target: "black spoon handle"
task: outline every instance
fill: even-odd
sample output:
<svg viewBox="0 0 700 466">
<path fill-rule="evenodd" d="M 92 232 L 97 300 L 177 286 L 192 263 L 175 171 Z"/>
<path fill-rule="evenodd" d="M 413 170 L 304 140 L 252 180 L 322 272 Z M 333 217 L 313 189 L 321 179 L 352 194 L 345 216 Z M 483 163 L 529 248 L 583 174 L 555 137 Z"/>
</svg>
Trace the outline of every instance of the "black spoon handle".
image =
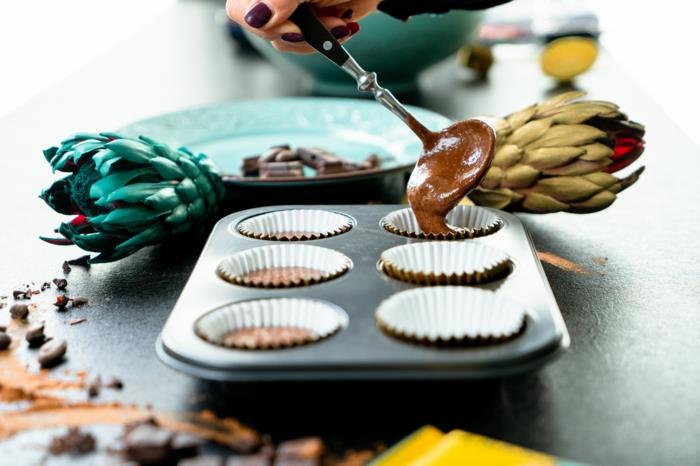
<svg viewBox="0 0 700 466">
<path fill-rule="evenodd" d="M 480 10 L 490 8 L 508 2 L 512 0 L 382 0 L 378 6 L 379 10 L 396 18 L 404 20 L 412 16 L 420 14 L 429 13 L 436 14 L 445 13 L 452 10 Z"/>
<path fill-rule="evenodd" d="M 349 55 L 342 46 L 315 15 L 307 3 L 301 3 L 290 17 L 289 19 L 299 27 L 307 43 L 319 52 L 338 65 L 342 67 L 349 59 Z"/>
</svg>

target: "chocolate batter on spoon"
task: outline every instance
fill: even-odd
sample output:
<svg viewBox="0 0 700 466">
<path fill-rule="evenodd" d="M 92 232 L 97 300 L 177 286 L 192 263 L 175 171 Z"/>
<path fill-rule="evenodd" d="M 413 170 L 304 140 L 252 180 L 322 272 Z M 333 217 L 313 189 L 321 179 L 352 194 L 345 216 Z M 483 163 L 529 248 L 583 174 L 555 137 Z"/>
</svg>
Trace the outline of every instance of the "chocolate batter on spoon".
<svg viewBox="0 0 700 466">
<path fill-rule="evenodd" d="M 458 122 L 438 132 L 429 131 L 409 113 L 408 124 L 423 143 L 423 151 L 410 177 L 407 188 L 408 199 L 421 230 L 425 233 L 437 235 L 447 235 L 452 231 L 446 223 L 446 216 L 460 201 L 467 193 L 477 186 L 490 167 L 494 155 L 495 137 L 493 129 L 487 124 L 479 120 L 471 119 Z"/>
</svg>

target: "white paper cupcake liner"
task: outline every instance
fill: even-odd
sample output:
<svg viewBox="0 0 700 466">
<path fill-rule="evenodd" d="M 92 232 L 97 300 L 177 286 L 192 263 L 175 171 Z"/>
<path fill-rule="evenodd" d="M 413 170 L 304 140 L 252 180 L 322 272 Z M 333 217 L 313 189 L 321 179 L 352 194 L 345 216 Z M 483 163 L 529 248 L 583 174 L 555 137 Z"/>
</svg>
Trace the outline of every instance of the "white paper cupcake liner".
<svg viewBox="0 0 700 466">
<path fill-rule="evenodd" d="M 412 238 L 447 240 L 454 240 L 471 238 L 489 235 L 500 229 L 503 224 L 503 220 L 491 211 L 484 208 L 474 206 L 459 205 L 447 214 L 446 222 L 454 230 L 449 234 L 427 234 L 421 231 L 413 211 L 409 208 L 394 211 L 382 219 L 381 224 L 387 231 L 399 235 Z"/>
<path fill-rule="evenodd" d="M 260 247 L 246 250 L 229 256 L 221 261 L 217 268 L 217 272 L 221 278 L 236 285 L 269 288 L 281 288 L 299 286 L 305 286 L 330 280 L 338 277 L 348 271 L 352 266 L 352 261 L 345 255 L 332 249 L 302 244 L 283 244 Z M 257 271 L 281 269 L 279 268 L 293 268 L 312 269 L 318 273 L 303 274 L 287 280 L 274 280 L 262 281 L 249 279 L 249 274 Z"/>
<path fill-rule="evenodd" d="M 395 294 L 381 303 L 375 314 L 376 320 L 381 329 L 392 336 L 417 343 L 428 344 L 464 345 L 494 342 L 510 339 L 521 333 L 524 328 L 526 320 L 526 311 L 521 305 L 493 291 L 466 287 L 445 286 L 439 287 L 413 289 Z"/>
<path fill-rule="evenodd" d="M 216 345 L 242 349 L 271 349 L 302 345 L 319 341 L 332 335 L 348 325 L 348 316 L 342 309 L 328 302 L 299 298 L 272 298 L 232 303 L 216 309 L 201 317 L 195 324 L 195 331 L 201 338 Z M 241 341 L 236 344 L 225 344 L 226 338 L 232 332 L 248 329 L 272 330 L 289 328 L 308 330 L 310 335 L 295 339 L 284 338 L 276 341 L 272 338 L 264 341 Z"/>
<path fill-rule="evenodd" d="M 291 209 L 262 214 L 242 221 L 238 226 L 238 231 L 245 236 L 263 240 L 296 241 L 319 239 L 337 235 L 346 232 L 352 228 L 352 222 L 349 217 L 335 212 L 309 209 Z"/>
<path fill-rule="evenodd" d="M 474 242 L 424 242 L 398 246 L 383 252 L 379 262 L 381 270 L 391 277 L 411 283 L 425 285 L 466 285 L 487 282 L 507 275 L 510 271 L 510 265 L 509 256 L 504 252 L 486 245 Z"/>
</svg>

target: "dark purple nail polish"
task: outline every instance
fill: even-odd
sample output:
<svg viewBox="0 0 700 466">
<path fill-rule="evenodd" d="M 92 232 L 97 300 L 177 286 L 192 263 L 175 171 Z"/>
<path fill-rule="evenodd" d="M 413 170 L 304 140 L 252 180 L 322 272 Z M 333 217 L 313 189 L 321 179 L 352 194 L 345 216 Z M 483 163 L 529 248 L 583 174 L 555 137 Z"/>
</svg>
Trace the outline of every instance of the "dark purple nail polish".
<svg viewBox="0 0 700 466">
<path fill-rule="evenodd" d="M 284 41 L 294 43 L 304 42 L 305 40 L 303 34 L 299 33 L 283 33 L 280 38 Z"/>
<path fill-rule="evenodd" d="M 254 28 L 260 28 L 264 26 L 271 18 L 273 13 L 267 5 L 263 3 L 259 3 L 252 7 L 245 16 L 244 19 L 248 25 Z"/>
<path fill-rule="evenodd" d="M 351 9 L 349 9 L 342 13 L 343 14 L 339 17 L 342 19 L 348 20 L 351 19 L 354 13 L 355 12 Z"/>
<path fill-rule="evenodd" d="M 332 28 L 330 32 L 332 33 L 334 37 L 338 39 L 346 37 L 351 33 L 350 29 L 346 26 L 344 25 L 340 25 L 342 26 L 337 26 L 333 28 Z"/>
</svg>

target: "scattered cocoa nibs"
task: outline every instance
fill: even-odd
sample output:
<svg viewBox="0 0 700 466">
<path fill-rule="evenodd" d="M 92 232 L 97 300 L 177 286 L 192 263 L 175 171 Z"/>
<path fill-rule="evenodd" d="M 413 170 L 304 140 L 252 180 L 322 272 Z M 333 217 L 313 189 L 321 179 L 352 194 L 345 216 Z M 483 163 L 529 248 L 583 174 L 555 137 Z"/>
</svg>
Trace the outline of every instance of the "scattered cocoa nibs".
<svg viewBox="0 0 700 466">
<path fill-rule="evenodd" d="M 125 433 L 122 438 L 123 446 L 122 453 L 126 460 L 144 464 L 174 463 L 178 460 L 196 455 L 203 442 L 200 438 L 188 434 L 176 433 L 161 429 L 154 421 L 149 420 L 140 424 L 125 427 Z"/>
<path fill-rule="evenodd" d="M 0 302 L 0 309 L 3 309 L 6 305 L 6 303 L 4 303 Z"/>
<path fill-rule="evenodd" d="M 66 261 L 68 265 L 78 266 L 88 268 L 90 267 L 89 258 L 90 260 L 90 255 L 85 255 L 77 258 Z"/>
<path fill-rule="evenodd" d="M 68 261 L 64 261 L 62 265 L 62 269 L 64 274 L 68 274 L 70 273 L 72 269 L 69 264 Z"/>
<path fill-rule="evenodd" d="M 58 288 L 56 289 L 63 291 L 67 289 L 68 283 L 66 279 L 64 278 L 54 278 L 53 281 L 54 285 Z"/>
<path fill-rule="evenodd" d="M 25 304 L 15 304 L 11 306 L 9 313 L 12 319 L 17 320 L 25 320 L 29 313 L 29 307 Z"/>
<path fill-rule="evenodd" d="M 94 451 L 96 446 L 96 441 L 93 435 L 82 432 L 79 428 L 75 427 L 69 429 L 64 435 L 52 437 L 48 448 L 50 453 L 54 455 L 67 454 L 85 454 Z"/>
<path fill-rule="evenodd" d="M 79 307 L 87 304 L 88 303 L 88 299 L 84 297 L 79 296 L 72 299 L 72 307 Z"/>
<path fill-rule="evenodd" d="M 30 289 L 25 289 L 27 290 L 14 290 L 12 293 L 14 299 L 17 300 L 31 299 L 32 293 Z"/>
<path fill-rule="evenodd" d="M 50 282 L 45 282 L 41 285 L 40 290 L 41 292 L 45 291 L 51 287 L 51 286 Z"/>
<path fill-rule="evenodd" d="M 96 377 L 89 382 L 86 387 L 86 390 L 89 398 L 95 398 L 99 396 L 102 385 L 100 377 Z"/>
<path fill-rule="evenodd" d="M 0 325 L 0 332 L 6 332 L 7 328 L 5 325 Z"/>
<path fill-rule="evenodd" d="M 324 445 L 322 440 L 318 437 L 309 437 L 283 442 L 277 447 L 276 458 L 276 463 L 285 464 L 293 464 L 296 462 L 309 462 L 308 465 L 316 464 L 320 464 L 321 458 L 324 452 Z"/>
<path fill-rule="evenodd" d="M 69 321 L 69 325 L 72 326 L 80 324 L 85 322 L 88 320 L 85 318 L 79 318 L 77 319 L 73 319 Z"/>
<path fill-rule="evenodd" d="M 54 304 L 58 309 L 59 311 L 63 311 L 71 300 L 70 298 L 69 298 L 65 295 L 58 295 Z"/>
<path fill-rule="evenodd" d="M 119 390 L 123 389 L 123 382 L 119 379 L 115 377 L 112 377 L 105 385 L 104 383 L 104 387 L 112 389 Z"/>
<path fill-rule="evenodd" d="M 42 368 L 48 368 L 56 366 L 62 361 L 67 349 L 67 342 L 62 339 L 53 339 L 43 344 L 39 349 L 39 353 L 37 359 Z"/>
<path fill-rule="evenodd" d="M 0 351 L 3 351 L 10 347 L 11 342 L 11 338 L 8 334 L 3 331 L 0 331 Z"/>
<path fill-rule="evenodd" d="M 35 348 L 41 346 L 45 342 L 46 338 L 44 331 L 44 323 L 38 323 L 30 326 L 27 330 L 25 334 L 25 338 L 30 348 Z"/>
</svg>

